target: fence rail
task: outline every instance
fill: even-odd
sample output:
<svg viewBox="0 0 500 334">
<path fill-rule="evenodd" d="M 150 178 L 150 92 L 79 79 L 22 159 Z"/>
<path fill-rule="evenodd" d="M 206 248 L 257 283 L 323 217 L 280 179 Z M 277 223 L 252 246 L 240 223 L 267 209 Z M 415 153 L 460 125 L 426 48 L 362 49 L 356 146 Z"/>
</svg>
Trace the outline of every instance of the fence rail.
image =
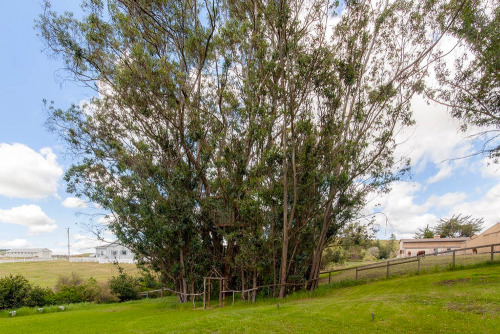
<svg viewBox="0 0 500 334">
<path fill-rule="evenodd" d="M 395 259 L 388 260 L 365 265 L 336 269 L 320 272 L 320 276 L 328 274 L 328 283 L 331 283 L 332 273 L 336 273 L 348 271 L 355 271 L 355 280 L 359 280 L 358 276 L 360 272 L 385 268 L 385 276 L 389 276 L 391 272 L 390 268 L 393 267 L 410 263 L 417 262 L 417 273 L 421 271 L 421 265 L 423 260 L 428 257 L 443 255 L 452 253 L 452 258 L 451 265 L 456 266 L 456 254 L 465 256 L 467 250 L 472 250 L 476 249 L 489 248 L 489 251 L 479 254 L 482 255 L 490 253 L 490 260 L 494 262 L 494 254 L 500 252 L 494 249 L 500 245 L 500 243 L 496 244 L 472 247 L 440 252 L 424 255 Z M 210 291 L 211 283 L 207 284 L 207 280 L 219 280 L 219 308 L 225 305 L 226 294 L 232 294 L 233 305 L 235 298 L 235 293 L 248 294 L 252 292 L 256 293 L 259 289 L 267 288 L 269 296 L 269 288 L 275 289 L 283 285 L 288 286 L 299 286 L 306 287 L 309 282 L 317 280 L 325 280 L 320 277 L 306 282 L 298 283 L 272 284 L 254 287 L 249 289 L 233 290 L 226 287 L 225 282 L 226 278 L 222 277 L 205 277 L 204 291 L 200 293 L 184 293 L 166 288 L 142 292 L 139 294 L 147 298 L 152 293 L 160 293 L 163 297 L 163 291 L 167 291 L 171 293 L 188 297 L 192 297 L 193 307 L 195 307 L 195 298 L 203 295 L 203 308 L 210 307 Z M 247 296 L 247 300 L 250 301 L 250 296 Z"/>
<path fill-rule="evenodd" d="M 95 257 L 70 257 L 69 260 L 71 262 L 78 262 L 76 263 L 85 262 L 99 262 L 99 259 Z"/>
<path fill-rule="evenodd" d="M 470 255 L 477 254 L 477 252 L 472 254 L 467 254 L 466 251 L 470 250 L 472 251 L 485 248 L 490 250 L 488 251 L 479 253 L 479 255 L 490 254 L 490 261 L 493 262 L 495 253 L 500 253 L 500 251 L 496 251 L 494 248 L 500 246 L 500 243 L 494 244 L 471 247 L 439 252 L 417 256 L 395 259 L 364 265 L 324 271 L 320 272 L 320 275 L 324 275 L 328 274 L 328 283 L 331 283 L 332 273 L 342 272 L 351 270 L 355 271 L 355 279 L 358 280 L 358 272 L 375 269 L 386 268 L 386 276 L 390 276 L 390 267 L 418 261 L 417 274 L 421 269 L 421 261 L 427 257 L 452 254 L 451 266 L 456 266 L 456 255 Z"/>
<path fill-rule="evenodd" d="M 55 258 L 14 258 L 10 259 L 2 259 L 0 260 L 0 264 L 5 263 L 14 263 L 33 262 L 43 262 L 54 261 L 58 261 L 61 259 Z"/>
</svg>

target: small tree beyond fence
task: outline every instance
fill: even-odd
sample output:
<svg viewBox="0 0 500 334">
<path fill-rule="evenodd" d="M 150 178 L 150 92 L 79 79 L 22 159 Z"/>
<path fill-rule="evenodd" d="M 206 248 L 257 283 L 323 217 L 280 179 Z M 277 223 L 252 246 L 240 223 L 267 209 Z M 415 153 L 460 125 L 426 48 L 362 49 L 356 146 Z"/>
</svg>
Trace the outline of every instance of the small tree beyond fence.
<svg viewBox="0 0 500 334">
<path fill-rule="evenodd" d="M 488 261 L 494 262 L 494 253 L 500 253 L 500 244 L 471 247 L 410 257 L 387 260 L 365 265 L 330 270 L 321 272 L 318 279 L 320 284 L 332 283 L 347 280 L 372 280 L 397 275 L 401 275 L 426 271 L 443 269 L 460 265 L 470 265 Z M 244 290 L 233 290 L 226 287 L 227 278 L 210 276 L 204 278 L 204 290 L 195 294 L 184 294 L 191 298 L 194 308 L 197 296 L 203 300 L 203 309 L 210 308 L 211 297 L 218 297 L 219 308 L 225 306 L 227 296 L 233 305 L 236 297 L 245 300 L 255 302 L 256 296 L 271 297 L 276 297 L 276 293 L 281 286 L 280 284 L 259 286 Z M 170 289 L 165 288 L 140 293 L 145 297 L 159 295 L 163 296 L 163 290 L 175 295 L 180 293 Z M 285 283 L 286 288 L 290 290 L 304 290 L 309 282 L 302 283 Z M 213 285 L 213 281 L 218 282 Z"/>
</svg>

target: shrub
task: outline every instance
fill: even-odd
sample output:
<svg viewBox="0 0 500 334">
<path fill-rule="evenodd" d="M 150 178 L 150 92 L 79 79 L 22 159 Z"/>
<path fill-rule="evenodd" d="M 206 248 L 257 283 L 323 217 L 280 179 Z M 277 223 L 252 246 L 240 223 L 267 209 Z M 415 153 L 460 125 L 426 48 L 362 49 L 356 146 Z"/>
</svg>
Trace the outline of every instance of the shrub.
<svg viewBox="0 0 500 334">
<path fill-rule="evenodd" d="M 54 302 L 58 304 L 80 303 L 85 301 L 85 287 L 82 285 L 78 286 L 63 286 L 58 288 L 60 289 L 54 296 Z"/>
<path fill-rule="evenodd" d="M 150 272 L 146 271 L 144 271 L 141 276 L 138 280 L 140 284 L 141 287 L 151 290 L 158 289 L 162 288 L 162 284 L 157 277 L 153 276 Z"/>
<path fill-rule="evenodd" d="M 364 258 L 365 254 L 365 250 L 360 246 L 359 246 L 355 245 L 357 246 L 352 246 L 347 248 L 345 252 L 346 258 L 350 261 L 360 261 Z"/>
<path fill-rule="evenodd" d="M 120 301 L 134 300 L 139 298 L 138 291 L 138 287 L 137 280 L 123 272 L 121 272 L 117 277 L 113 276 L 109 281 L 109 285 L 112 292 L 119 297 Z"/>
<path fill-rule="evenodd" d="M 5 277 L 0 279 L 0 309 L 9 308 L 15 308 L 23 306 L 26 298 L 28 294 L 31 289 L 31 284 L 23 276 L 19 275 L 14 276 L 10 275 L 9 277 Z"/>
<path fill-rule="evenodd" d="M 108 284 L 102 282 L 98 283 L 95 279 L 91 278 L 85 283 L 85 289 L 84 293 L 85 297 L 85 300 L 94 302 L 99 303 L 107 303 L 118 302 L 119 298 L 113 294 Z"/>
<path fill-rule="evenodd" d="M 327 267 L 330 263 L 334 263 L 341 264 L 345 262 L 345 257 L 341 248 L 342 247 L 330 247 L 332 248 L 327 248 L 323 255 L 322 260 L 322 265 L 323 269 Z"/>
<path fill-rule="evenodd" d="M 27 295 L 24 302 L 24 306 L 34 307 L 37 306 L 42 306 L 53 303 L 53 296 L 54 294 L 52 290 L 48 288 L 42 288 L 39 286 L 33 286 Z"/>
<path fill-rule="evenodd" d="M 88 301 L 86 298 L 85 285 L 83 279 L 76 273 L 72 272 L 70 276 L 60 276 L 54 288 L 55 292 L 54 299 L 54 303 L 63 304 L 74 303 L 78 303 Z"/>
<path fill-rule="evenodd" d="M 59 277 L 54 289 L 56 293 L 62 290 L 62 289 L 66 289 L 70 287 L 75 287 L 82 286 L 84 282 L 82 278 L 76 273 L 72 272 L 71 275 L 67 276 L 59 276 Z"/>
<path fill-rule="evenodd" d="M 367 253 L 376 259 L 380 257 L 380 251 L 379 247 L 375 246 L 368 248 Z"/>
</svg>

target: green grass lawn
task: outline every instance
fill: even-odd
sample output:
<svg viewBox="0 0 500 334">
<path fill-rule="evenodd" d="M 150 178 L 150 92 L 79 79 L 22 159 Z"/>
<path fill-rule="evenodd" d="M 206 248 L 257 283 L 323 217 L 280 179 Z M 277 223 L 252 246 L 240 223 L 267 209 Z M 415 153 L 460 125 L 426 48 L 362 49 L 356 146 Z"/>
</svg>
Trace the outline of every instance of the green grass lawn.
<svg viewBox="0 0 500 334">
<path fill-rule="evenodd" d="M 21 274 L 32 283 L 39 286 L 53 288 L 60 276 L 68 276 L 73 272 L 77 273 L 81 278 L 86 279 L 92 277 L 99 281 L 106 281 L 114 275 L 118 275 L 118 270 L 116 266 L 112 264 L 103 264 L 87 262 L 77 263 L 68 262 L 67 260 L 62 260 L 58 261 L 36 262 L 4 263 L 0 263 L 0 277 Z M 126 273 L 134 275 L 140 273 L 135 264 L 120 264 L 124 269 Z"/>
<path fill-rule="evenodd" d="M 0 316 L 0 333 L 196 333 L 200 332 L 207 333 L 500 333 L 500 263 L 453 271 L 445 271 L 405 277 L 399 277 L 358 285 L 342 287 L 347 284 L 337 283 L 322 286 L 313 293 L 299 292 L 283 301 L 273 300 L 262 300 L 255 304 L 240 302 L 220 309 L 202 310 L 198 302 L 198 309 L 192 309 L 192 304 L 179 305 L 174 297 L 170 297 L 107 305 L 81 304 L 68 306 L 65 311 L 41 314 L 29 309 L 20 309 L 17 317 L 10 317 L 5 310 Z M 372 322 L 372 312 L 376 318 Z"/>
</svg>

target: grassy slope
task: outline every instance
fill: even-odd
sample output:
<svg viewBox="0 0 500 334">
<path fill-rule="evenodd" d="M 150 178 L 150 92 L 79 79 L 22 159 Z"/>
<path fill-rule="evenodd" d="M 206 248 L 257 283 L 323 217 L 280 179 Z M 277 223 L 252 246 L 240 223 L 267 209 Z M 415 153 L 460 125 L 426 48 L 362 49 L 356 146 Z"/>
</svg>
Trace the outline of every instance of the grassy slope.
<svg viewBox="0 0 500 334">
<path fill-rule="evenodd" d="M 99 281 L 106 281 L 114 275 L 118 275 L 118 269 L 112 264 L 104 264 L 84 262 L 82 263 L 71 263 L 62 259 L 61 261 L 41 262 L 9 263 L 4 263 L 0 264 L 0 277 L 20 274 L 27 278 L 32 284 L 53 288 L 59 276 L 67 276 L 74 272 L 84 279 L 92 277 Z M 127 273 L 134 274 L 138 272 L 136 268 L 135 264 L 121 264 Z"/>
<path fill-rule="evenodd" d="M 191 332 L 228 333 L 328 333 L 484 333 L 500 333 L 500 263 L 488 266 L 416 276 L 395 278 L 362 285 L 334 289 L 324 286 L 312 294 L 302 293 L 280 302 L 280 307 L 275 306 L 277 301 L 262 301 L 255 305 L 243 303 L 223 308 L 204 311 L 200 309 L 192 310 L 190 305 L 178 305 L 173 297 L 109 305 L 70 305 L 65 312 L 21 316 L 32 311 L 20 310 L 17 317 L 11 318 L 4 312 L 0 319 L 0 333 L 107 333 L 122 332 L 145 333 L 180 333 Z M 375 312 L 375 321 L 371 320 L 371 312 Z"/>
<path fill-rule="evenodd" d="M 437 268 L 443 269 L 451 267 L 452 259 L 452 255 L 442 255 L 438 256 L 426 256 L 421 258 L 421 272 L 432 271 Z M 456 265 L 472 265 L 485 262 L 490 259 L 490 254 L 478 254 L 474 255 L 456 255 Z M 390 266 L 390 274 L 401 274 L 416 273 L 417 269 L 417 262 L 412 262 L 394 266 Z M 378 268 L 369 270 L 361 271 L 357 275 L 361 279 L 376 279 L 386 277 L 386 268 Z M 355 270 L 348 270 L 346 271 L 332 274 L 332 282 L 355 278 Z M 371 262 L 358 262 L 356 263 L 350 263 L 346 267 L 354 267 L 364 265 Z M 324 278 L 323 282 L 327 282 L 328 274 L 324 274 L 320 277 Z M 386 261 L 378 261 L 384 263 Z"/>
</svg>

